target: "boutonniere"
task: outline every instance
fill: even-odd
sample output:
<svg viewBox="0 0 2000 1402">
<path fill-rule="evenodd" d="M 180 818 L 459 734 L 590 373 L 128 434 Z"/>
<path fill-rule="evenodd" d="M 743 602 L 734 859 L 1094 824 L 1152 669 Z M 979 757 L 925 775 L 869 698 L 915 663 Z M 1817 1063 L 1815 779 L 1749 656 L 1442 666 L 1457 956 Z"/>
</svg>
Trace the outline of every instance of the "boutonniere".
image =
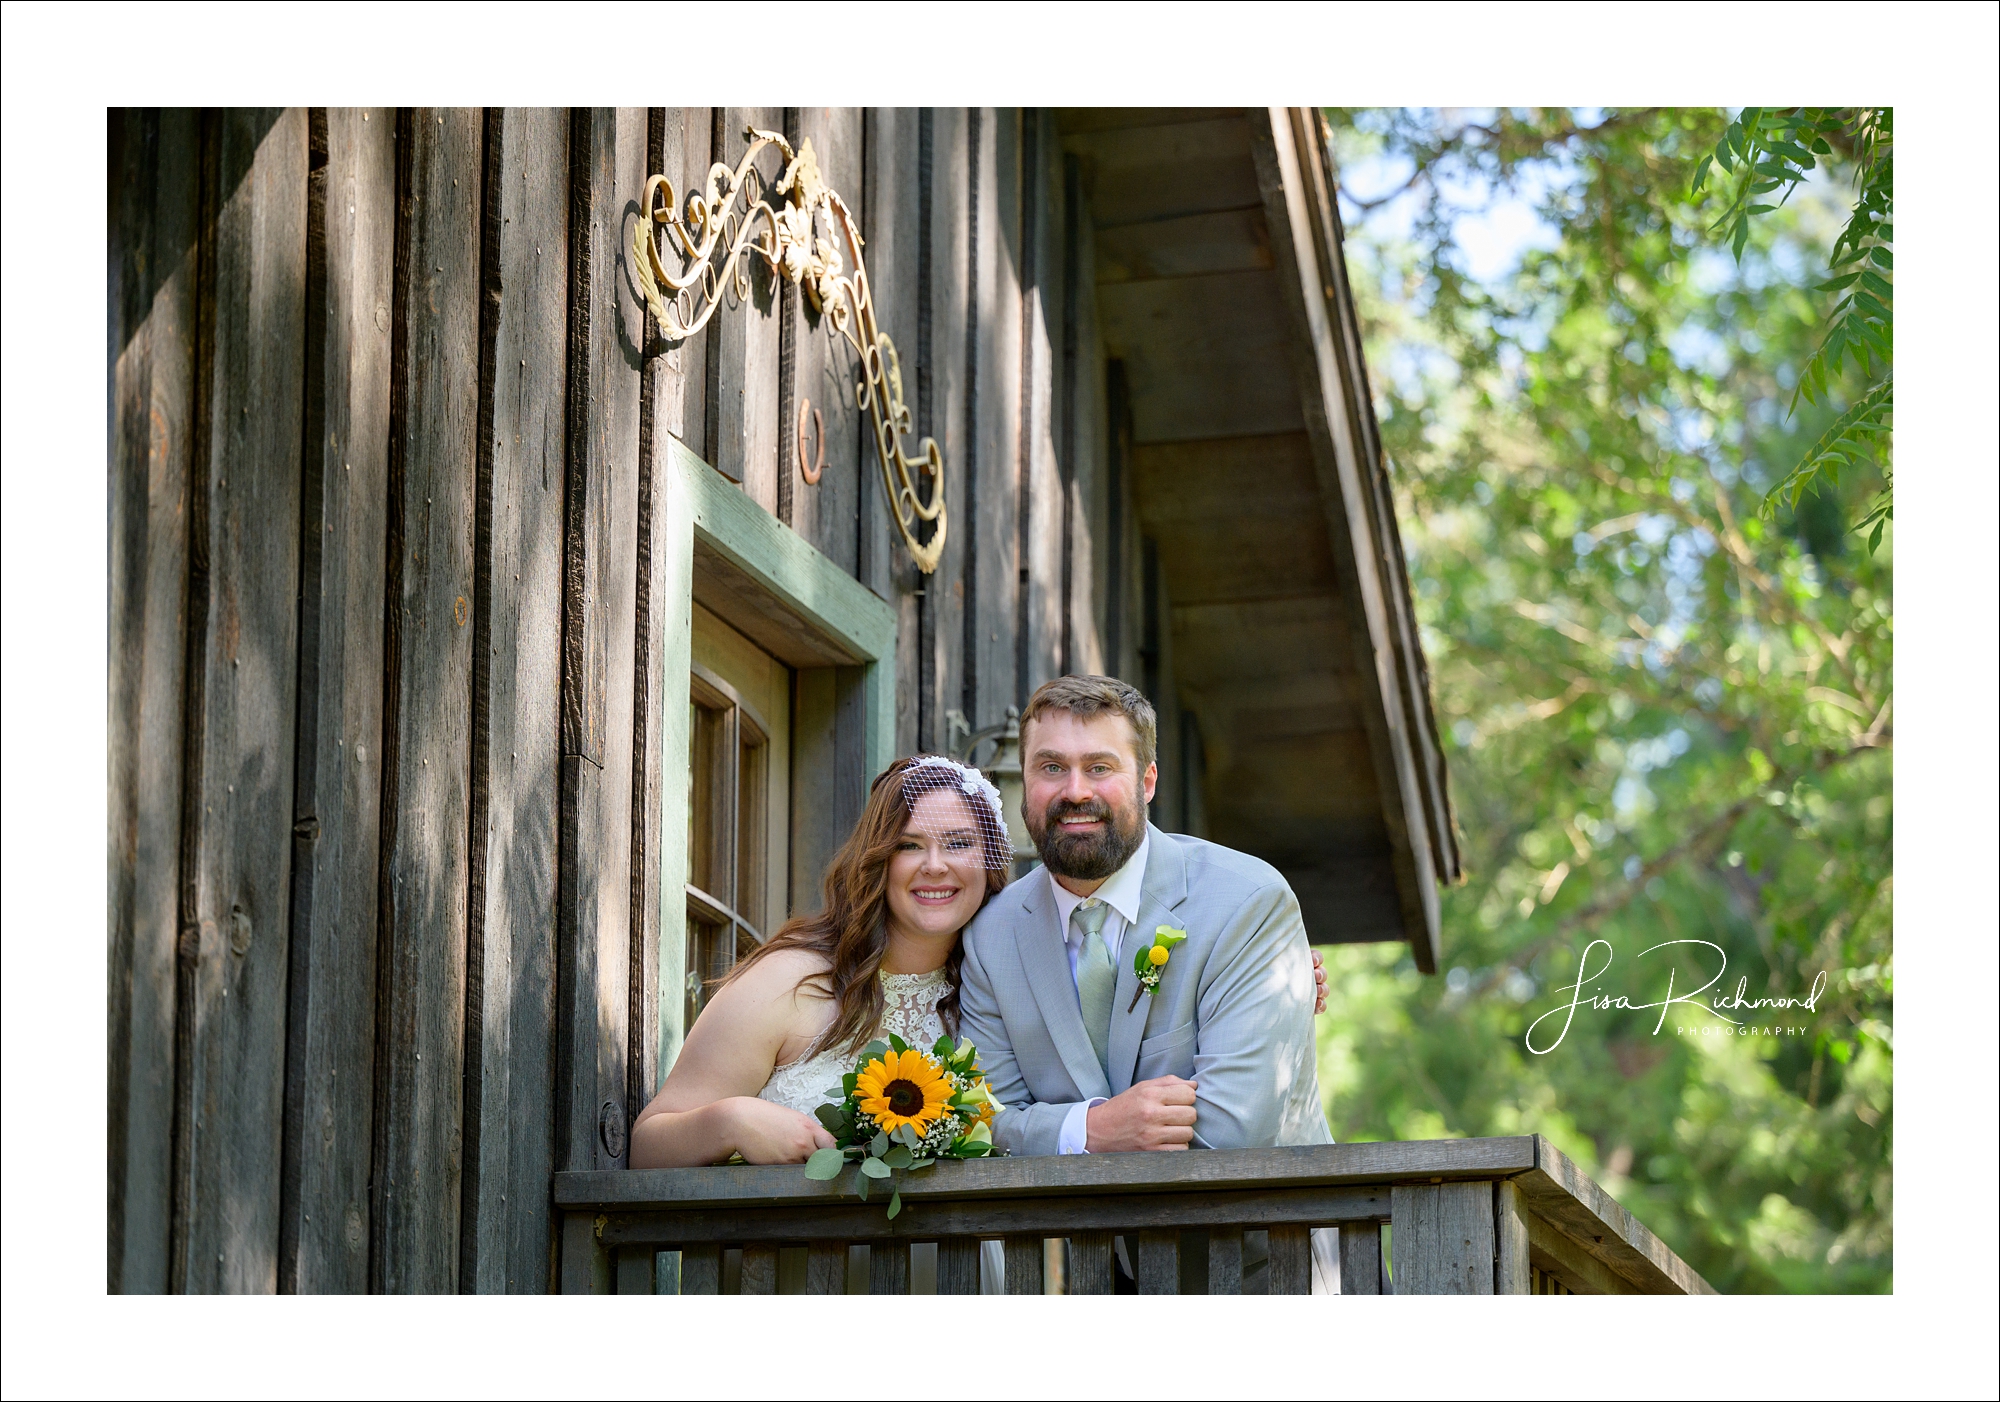
<svg viewBox="0 0 2000 1402">
<path fill-rule="evenodd" d="M 1141 993 L 1151 996 L 1156 993 L 1173 949 L 1187 938 L 1186 930 L 1160 924 L 1150 944 L 1142 946 L 1135 951 L 1134 968 L 1138 983 L 1127 1011 L 1131 1012 L 1136 1006 Z"/>
</svg>

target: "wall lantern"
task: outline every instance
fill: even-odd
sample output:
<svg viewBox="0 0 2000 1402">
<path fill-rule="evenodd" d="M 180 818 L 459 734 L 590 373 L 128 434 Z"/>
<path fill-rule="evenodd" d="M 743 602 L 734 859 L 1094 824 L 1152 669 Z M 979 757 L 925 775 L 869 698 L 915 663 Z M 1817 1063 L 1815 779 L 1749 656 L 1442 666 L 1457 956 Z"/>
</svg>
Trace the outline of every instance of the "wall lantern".
<svg viewBox="0 0 2000 1402">
<path fill-rule="evenodd" d="M 922 439 L 913 458 L 901 442 L 912 429 L 896 348 L 877 324 L 858 228 L 842 197 L 823 183 L 810 139 L 795 151 L 781 134 L 746 127 L 747 151 L 734 169 L 718 161 L 710 167 L 702 194 L 689 193 L 683 207 L 666 175 L 652 175 L 645 186 L 633 242 L 640 287 L 651 314 L 671 341 L 685 340 L 706 326 L 732 286 L 740 302 L 749 300 L 748 253 L 799 287 L 858 357 L 861 374 L 855 385 L 856 406 L 869 413 L 891 513 L 906 547 L 922 573 L 935 571 L 947 532 L 943 458 L 934 439 Z M 783 173 L 769 188 L 753 163 L 766 146 L 775 146 L 785 158 Z M 846 249 L 820 234 L 820 219 Z M 925 521 L 934 527 L 926 540 L 917 537 Z"/>
</svg>

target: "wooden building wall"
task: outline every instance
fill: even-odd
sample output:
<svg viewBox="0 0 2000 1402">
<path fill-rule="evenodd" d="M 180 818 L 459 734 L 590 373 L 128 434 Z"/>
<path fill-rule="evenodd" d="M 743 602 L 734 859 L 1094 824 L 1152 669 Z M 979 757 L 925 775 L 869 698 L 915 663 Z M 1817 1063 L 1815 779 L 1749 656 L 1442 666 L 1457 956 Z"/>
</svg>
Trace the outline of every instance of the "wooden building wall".
<svg viewBox="0 0 2000 1402">
<path fill-rule="evenodd" d="M 944 749 L 1061 671 L 1105 668 L 1151 684 L 1162 700 L 1163 824 L 1200 821 L 1173 699 L 1164 586 L 1140 539 L 1119 373 L 1099 348 L 1089 202 L 1050 112 L 1003 109 L 319 109 L 113 112 L 109 132 L 110 409 L 109 1286 L 113 1291 L 545 1291 L 552 1282 L 551 1172 L 622 1164 L 626 1127 L 662 1074 L 662 901 L 662 793 L 661 718 L 688 698 L 663 668 L 669 444 L 678 438 L 793 532 L 896 608 L 896 747 Z M 646 176 L 697 185 L 711 160 L 739 157 L 747 124 L 812 139 L 828 181 L 860 212 L 881 323 L 901 349 L 918 434 L 936 437 L 948 463 L 951 534 L 937 573 L 920 575 L 893 533 L 846 355 L 789 288 L 757 276 L 751 299 L 684 344 L 665 344 L 636 295 L 628 251 Z M 810 905 L 830 844 L 866 791 L 845 723 L 859 668 L 800 673 L 793 739 L 848 758 L 796 789 L 791 902 Z M 795 468 L 798 400 L 823 413 L 827 468 L 814 487 Z"/>
</svg>

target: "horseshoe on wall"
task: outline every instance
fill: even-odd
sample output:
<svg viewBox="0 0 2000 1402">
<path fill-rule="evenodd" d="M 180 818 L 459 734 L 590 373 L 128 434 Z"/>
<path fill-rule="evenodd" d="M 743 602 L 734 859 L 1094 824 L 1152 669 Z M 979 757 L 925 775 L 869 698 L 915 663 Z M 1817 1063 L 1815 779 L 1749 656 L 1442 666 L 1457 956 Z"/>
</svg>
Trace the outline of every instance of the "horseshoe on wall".
<svg viewBox="0 0 2000 1402">
<path fill-rule="evenodd" d="M 795 436 L 795 452 L 800 473 L 807 485 L 818 485 L 824 468 L 824 426 L 822 413 L 811 404 L 811 400 L 802 398 L 799 405 Z M 813 424 L 814 458 L 809 464 L 806 449 L 806 426 L 809 415 Z"/>
</svg>

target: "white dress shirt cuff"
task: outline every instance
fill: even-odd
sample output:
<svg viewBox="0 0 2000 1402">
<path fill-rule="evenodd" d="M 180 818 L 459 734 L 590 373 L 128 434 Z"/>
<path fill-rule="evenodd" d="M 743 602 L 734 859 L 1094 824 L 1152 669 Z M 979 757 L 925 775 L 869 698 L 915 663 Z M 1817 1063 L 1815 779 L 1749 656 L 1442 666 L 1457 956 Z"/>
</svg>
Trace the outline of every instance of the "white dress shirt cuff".
<svg viewBox="0 0 2000 1402">
<path fill-rule="evenodd" d="M 1066 1116 L 1058 1137 L 1058 1154 L 1084 1154 L 1089 1152 L 1087 1148 L 1087 1112 L 1095 1106 L 1106 1102 L 1104 1097 L 1096 1097 L 1073 1105 Z"/>
</svg>

